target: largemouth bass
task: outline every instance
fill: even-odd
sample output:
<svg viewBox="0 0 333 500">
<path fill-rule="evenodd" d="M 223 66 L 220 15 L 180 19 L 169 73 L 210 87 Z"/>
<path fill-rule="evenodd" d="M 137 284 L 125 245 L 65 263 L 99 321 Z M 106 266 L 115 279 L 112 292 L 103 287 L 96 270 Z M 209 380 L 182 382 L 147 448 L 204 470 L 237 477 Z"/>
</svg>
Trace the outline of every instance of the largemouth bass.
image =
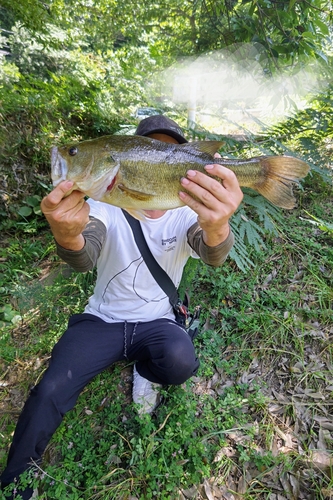
<svg viewBox="0 0 333 500">
<path fill-rule="evenodd" d="M 179 207 L 183 205 L 178 195 L 179 190 L 185 190 L 180 184 L 181 178 L 186 176 L 187 170 L 192 169 L 207 173 L 204 169 L 205 165 L 215 163 L 231 169 L 235 173 L 240 186 L 252 188 L 278 207 L 291 209 L 296 205 L 292 190 L 293 184 L 306 176 L 310 167 L 303 161 L 291 156 L 265 156 L 248 159 L 235 159 L 213 158 L 223 143 L 216 141 L 198 141 L 182 144 L 166 143 L 146 137 L 113 135 L 98 138 L 58 148 L 52 148 L 51 161 L 53 186 L 57 185 L 64 180 L 74 181 L 73 189 L 78 189 L 93 199 L 101 201 L 126 209 L 132 213 L 147 210 L 165 210 Z"/>
</svg>

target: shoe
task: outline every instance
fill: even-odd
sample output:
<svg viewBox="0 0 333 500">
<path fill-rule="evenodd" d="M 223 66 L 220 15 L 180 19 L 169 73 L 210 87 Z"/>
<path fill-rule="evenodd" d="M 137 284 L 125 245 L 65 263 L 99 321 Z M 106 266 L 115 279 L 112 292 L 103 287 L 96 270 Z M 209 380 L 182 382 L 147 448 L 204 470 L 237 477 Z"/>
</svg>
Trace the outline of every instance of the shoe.
<svg viewBox="0 0 333 500">
<path fill-rule="evenodd" d="M 146 379 L 139 374 L 136 369 L 136 365 L 134 365 L 133 370 L 133 391 L 132 389 L 133 400 L 135 403 L 140 404 L 138 411 L 139 415 L 147 414 L 151 414 L 156 408 L 160 402 L 160 394 L 158 390 L 163 385 L 156 383 L 154 383 Z"/>
</svg>

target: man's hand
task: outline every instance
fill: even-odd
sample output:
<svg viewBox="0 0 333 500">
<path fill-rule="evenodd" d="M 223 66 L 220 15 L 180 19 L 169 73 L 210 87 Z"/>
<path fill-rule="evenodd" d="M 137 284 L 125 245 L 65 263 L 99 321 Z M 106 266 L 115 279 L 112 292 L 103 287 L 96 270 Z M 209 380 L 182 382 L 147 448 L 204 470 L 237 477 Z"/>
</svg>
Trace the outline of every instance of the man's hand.
<svg viewBox="0 0 333 500">
<path fill-rule="evenodd" d="M 85 194 L 79 191 L 71 191 L 73 184 L 71 181 L 63 181 L 44 198 L 41 203 L 41 209 L 49 223 L 54 237 L 58 244 L 67 249 L 72 250 L 81 250 L 84 246 L 85 242 L 82 233 L 89 219 L 89 214 L 90 206 L 84 201 Z"/>
<path fill-rule="evenodd" d="M 203 238 L 205 243 L 209 246 L 216 246 L 224 241 L 229 236 L 229 220 L 238 207 L 243 198 L 243 194 L 239 186 L 238 180 L 233 172 L 227 168 L 217 164 L 212 164 L 205 167 L 208 174 L 218 177 L 223 181 L 221 183 L 215 179 L 198 171 L 190 170 L 187 173 L 187 177 L 181 180 L 181 184 L 195 199 L 187 193 L 182 192 L 178 193 L 181 200 L 198 214 L 198 222 L 203 231 Z"/>
</svg>

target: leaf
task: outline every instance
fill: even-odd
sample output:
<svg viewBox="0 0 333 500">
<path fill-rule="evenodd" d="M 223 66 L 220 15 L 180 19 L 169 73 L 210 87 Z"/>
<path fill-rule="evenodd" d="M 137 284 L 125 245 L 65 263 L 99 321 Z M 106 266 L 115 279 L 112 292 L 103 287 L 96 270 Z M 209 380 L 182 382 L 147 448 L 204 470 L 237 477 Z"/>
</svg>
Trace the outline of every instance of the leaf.
<svg viewBox="0 0 333 500">
<path fill-rule="evenodd" d="M 248 257 L 246 248 L 243 243 L 238 243 L 236 247 L 235 245 L 231 250 L 229 254 L 230 258 L 235 261 L 235 262 L 237 266 L 241 271 L 246 272 L 250 269 L 248 268 L 254 267 L 254 262 Z M 239 248 L 242 246 L 243 246 L 243 248 Z M 245 248 L 245 251 L 242 249 Z"/>
<path fill-rule="evenodd" d="M 319 19 L 316 19 L 315 22 L 315 24 L 323 34 L 328 36 L 329 34 L 329 29 L 327 25 Z"/>
<path fill-rule="evenodd" d="M 183 489 L 182 492 L 184 496 L 188 499 L 192 499 L 197 497 L 198 491 L 197 487 L 194 484 L 191 488 L 187 489 Z"/>
<path fill-rule="evenodd" d="M 289 6 L 288 8 L 289 12 L 291 12 L 295 4 L 298 0 L 290 0 Z"/>
<path fill-rule="evenodd" d="M 314 416 L 314 419 L 317 423 L 318 421 L 319 426 L 325 429 L 333 431 L 333 422 L 332 418 L 331 421 L 328 417 L 318 416 Z"/>
<path fill-rule="evenodd" d="M 314 450 L 310 455 L 310 460 L 313 465 L 323 470 L 331 468 L 333 464 L 333 458 L 331 454 L 327 452 L 323 451 Z"/>
<path fill-rule="evenodd" d="M 328 59 L 325 53 L 324 53 L 320 50 L 316 50 L 315 52 L 317 56 L 318 56 L 322 59 L 327 63 L 328 63 Z"/>
<path fill-rule="evenodd" d="M 313 33 L 309 31 L 306 31 L 302 33 L 302 37 L 306 39 L 315 40 L 316 38 L 315 33 Z"/>
<path fill-rule="evenodd" d="M 37 207 L 36 205 L 33 209 L 33 212 L 37 215 L 41 215 L 42 213 L 40 206 L 39 204 Z"/>
<path fill-rule="evenodd" d="M 305 388 L 307 389 L 304 389 L 304 394 L 305 394 L 310 397 L 314 399 L 320 399 L 325 400 L 325 396 L 319 392 L 316 392 L 309 388 L 310 389 Z"/>
<path fill-rule="evenodd" d="M 252 17 L 254 13 L 256 7 L 256 3 L 257 2 L 253 1 L 251 6 L 249 10 L 249 16 Z"/>
<path fill-rule="evenodd" d="M 210 485 L 206 479 L 204 479 L 204 483 L 203 483 L 205 495 L 207 499 L 208 500 L 214 500 L 214 496 L 212 491 Z"/>
<path fill-rule="evenodd" d="M 21 215 L 23 217 L 27 217 L 31 215 L 32 213 L 32 209 L 30 207 L 26 206 L 22 206 L 18 211 L 19 215 Z"/>
<path fill-rule="evenodd" d="M 34 196 L 29 196 L 24 199 L 26 200 L 24 200 L 26 204 L 32 207 L 36 207 L 40 205 L 41 197 L 36 195 L 32 195 Z"/>
<path fill-rule="evenodd" d="M 230 458 L 231 457 L 235 456 L 237 453 L 237 451 L 233 448 L 230 446 L 225 446 L 218 451 L 213 460 L 213 462 L 219 462 L 222 460 L 226 457 Z"/>
<path fill-rule="evenodd" d="M 15 325 L 15 324 L 19 323 L 22 319 L 22 317 L 18 314 L 16 314 L 16 315 L 12 317 L 11 322 L 11 323 Z"/>
</svg>

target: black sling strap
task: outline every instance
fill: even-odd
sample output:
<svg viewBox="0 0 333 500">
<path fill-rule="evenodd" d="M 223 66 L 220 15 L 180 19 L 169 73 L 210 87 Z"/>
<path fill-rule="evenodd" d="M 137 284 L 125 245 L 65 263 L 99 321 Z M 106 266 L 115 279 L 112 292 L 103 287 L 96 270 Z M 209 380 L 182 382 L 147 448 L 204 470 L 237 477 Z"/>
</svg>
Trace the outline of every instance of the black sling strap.
<svg viewBox="0 0 333 500">
<path fill-rule="evenodd" d="M 126 210 L 122 210 L 122 211 L 132 230 L 136 243 L 147 266 L 152 275 L 156 281 L 169 298 L 170 303 L 174 309 L 178 309 L 182 306 L 182 302 L 179 297 L 177 289 L 169 276 L 158 263 L 152 254 L 148 246 L 142 231 L 142 228 L 140 222 L 129 214 Z"/>
<path fill-rule="evenodd" d="M 179 297 L 178 291 L 170 277 L 158 263 L 152 254 L 145 239 L 140 222 L 129 214 L 127 211 L 122 209 L 122 211 L 132 230 L 135 241 L 148 268 L 154 278 L 158 284 L 165 293 L 169 297 L 169 301 L 174 311 L 176 321 L 184 327 L 192 340 L 196 337 L 199 331 L 200 306 L 196 306 L 193 314 L 188 314 L 187 306 L 188 304 L 188 297 L 185 297 L 185 305 Z"/>
</svg>

